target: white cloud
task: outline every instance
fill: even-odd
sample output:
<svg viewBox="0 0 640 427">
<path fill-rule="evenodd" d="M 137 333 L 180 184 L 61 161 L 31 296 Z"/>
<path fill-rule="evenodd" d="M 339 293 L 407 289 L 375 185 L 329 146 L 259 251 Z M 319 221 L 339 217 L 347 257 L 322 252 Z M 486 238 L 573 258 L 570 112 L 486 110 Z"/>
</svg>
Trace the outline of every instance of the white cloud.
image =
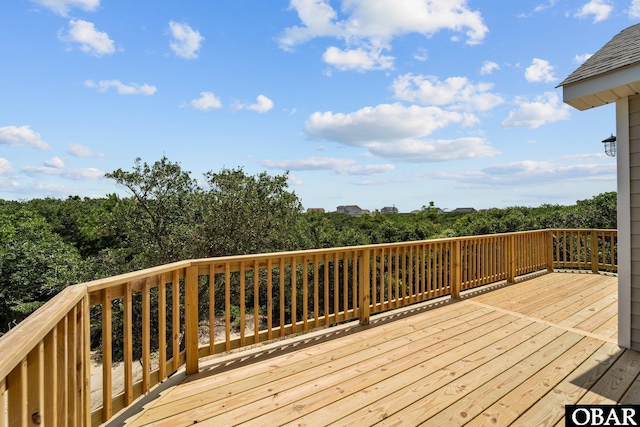
<svg viewBox="0 0 640 427">
<path fill-rule="evenodd" d="M 172 39 L 170 43 L 170 47 L 176 55 L 186 59 L 196 59 L 198 56 L 198 50 L 200 49 L 202 42 L 206 39 L 198 33 L 200 32 L 193 30 L 188 24 L 171 21 L 169 23 Z"/>
<path fill-rule="evenodd" d="M 461 138 L 453 140 L 428 140 L 426 137 L 436 130 L 455 123 L 463 125 L 470 120 L 469 115 L 451 111 L 447 111 L 437 107 L 404 106 L 400 104 L 384 104 L 374 107 L 367 107 L 349 114 L 327 112 L 323 113 L 317 112 L 311 115 L 304 126 L 310 139 L 334 141 L 346 145 L 366 148 L 375 155 L 408 162 L 427 162 L 479 157 L 496 154 L 498 152 L 480 138 Z"/>
<path fill-rule="evenodd" d="M 64 163 L 60 158 L 56 156 L 44 162 L 44 165 L 51 168 L 62 169 L 65 167 Z"/>
<path fill-rule="evenodd" d="M 474 84 L 465 77 L 452 77 L 440 82 L 437 77 L 433 76 L 414 75 L 409 73 L 395 78 L 392 87 L 396 99 L 413 102 L 418 102 L 424 105 L 449 105 L 455 109 L 463 109 L 471 111 L 486 111 L 504 103 L 504 99 L 499 95 L 490 92 L 494 85 L 490 83 L 482 83 Z"/>
<path fill-rule="evenodd" d="M 382 174 L 394 170 L 395 166 L 392 164 L 374 164 L 376 165 L 371 165 L 355 166 L 348 168 L 344 171 L 340 171 L 341 174 L 350 175 L 373 175 Z"/>
<path fill-rule="evenodd" d="M 554 185 L 558 183 L 615 180 L 616 174 L 616 162 L 602 163 L 568 164 L 564 161 L 541 161 L 525 160 L 523 161 L 494 165 L 477 172 L 458 173 L 440 172 L 430 174 L 429 177 L 434 179 L 449 180 L 467 184 L 473 187 L 496 186 L 519 186 L 549 184 Z"/>
<path fill-rule="evenodd" d="M 355 163 L 353 159 L 322 157 L 312 157 L 307 158 L 288 160 L 265 160 L 261 161 L 261 164 L 270 168 L 288 170 L 331 170 L 342 169 Z"/>
<path fill-rule="evenodd" d="M 62 16 L 67 16 L 68 12 L 73 8 L 79 8 L 85 11 L 90 12 L 94 11 L 100 6 L 100 0 L 30 0 L 33 2 L 45 7 Z"/>
<path fill-rule="evenodd" d="M 613 8 L 609 0 L 591 0 L 584 5 L 575 15 L 576 17 L 581 18 L 586 18 L 590 16 L 588 15 L 593 15 L 594 19 L 594 23 L 600 22 L 608 18 L 612 12 Z M 634 6 L 632 3 L 632 10 Z"/>
<path fill-rule="evenodd" d="M 443 30 L 466 34 L 467 44 L 477 44 L 483 40 L 488 31 L 480 13 L 469 8 L 466 0 L 427 2 L 423 0 L 407 0 L 392 2 L 385 0 L 343 0 L 341 11 L 345 19 L 340 19 L 328 0 L 290 0 L 290 9 L 297 12 L 301 25 L 287 28 L 278 40 L 280 48 L 289 50 L 316 37 L 333 37 L 344 41 L 347 49 L 331 48 L 324 53 L 325 61 L 344 70 L 388 69 L 392 67 L 393 57 L 382 55 L 382 50 L 388 50 L 394 37 L 411 33 L 418 33 L 428 37 Z"/>
<path fill-rule="evenodd" d="M 79 144 L 70 144 L 67 149 L 67 153 L 71 154 L 72 156 L 79 157 L 104 157 L 104 154 L 95 152 L 90 148 L 86 146 Z"/>
<path fill-rule="evenodd" d="M 516 110 L 510 112 L 508 117 L 502 123 L 502 127 L 521 127 L 525 126 L 532 129 L 561 120 L 567 120 L 570 115 L 570 107 L 562 103 L 556 92 L 546 92 L 542 95 L 538 95 L 532 102 L 523 97 L 516 97 L 515 102 L 518 107 Z"/>
<path fill-rule="evenodd" d="M 146 84 L 147 83 L 141 85 L 136 83 L 131 83 L 128 85 L 124 84 L 118 80 L 102 80 L 97 83 L 91 80 L 86 80 L 84 83 L 85 87 L 94 88 L 101 92 L 105 92 L 110 88 L 115 88 L 118 94 L 123 95 L 138 95 L 151 96 L 157 91 L 157 87 Z"/>
<path fill-rule="evenodd" d="M 82 20 L 72 20 L 69 21 L 69 30 L 67 34 L 61 37 L 64 41 L 68 41 L 80 44 L 80 48 L 83 52 L 97 56 L 102 56 L 106 54 L 113 54 L 115 51 L 114 42 L 111 40 L 106 32 L 98 31 L 95 27 L 93 23 Z"/>
<path fill-rule="evenodd" d="M 568 155 L 560 157 L 559 160 L 568 161 L 590 160 L 593 159 L 607 159 L 608 156 L 603 152 L 599 153 L 590 153 L 580 154 Z"/>
<path fill-rule="evenodd" d="M 261 94 L 262 95 L 258 95 L 256 103 L 248 106 L 247 109 L 259 112 L 259 113 L 263 113 L 267 112 L 273 108 L 274 104 L 272 100 L 265 96 Z"/>
<path fill-rule="evenodd" d="M 14 171 L 10 163 L 7 159 L 1 158 L 0 159 L 0 176 L 13 175 Z"/>
<path fill-rule="evenodd" d="M 419 48 L 415 54 L 414 52 L 413 58 L 419 61 L 423 62 L 427 60 L 428 58 L 428 52 L 427 50 L 423 48 Z"/>
<path fill-rule="evenodd" d="M 534 12 L 540 12 L 546 9 L 553 7 L 558 1 L 559 0 L 549 0 L 549 3 L 547 4 L 541 4 L 535 7 Z"/>
<path fill-rule="evenodd" d="M 342 50 L 336 47 L 332 46 L 327 49 L 323 55 L 323 60 L 328 64 L 333 66 L 341 71 L 353 70 L 361 72 L 372 70 L 381 70 L 393 68 L 394 57 L 381 54 L 383 49 L 366 49 L 362 48 Z"/>
<path fill-rule="evenodd" d="M 581 54 L 579 55 L 575 55 L 573 61 L 573 62 L 577 64 L 581 64 L 583 63 L 593 55 L 591 54 Z"/>
<path fill-rule="evenodd" d="M 630 7 L 628 10 L 628 14 L 630 18 L 640 18 L 640 0 L 632 0 Z"/>
<path fill-rule="evenodd" d="M 398 161 L 410 163 L 439 162 L 462 159 L 468 159 L 491 156 L 500 153 L 489 145 L 485 139 L 477 137 L 464 137 L 451 140 L 430 140 L 409 138 L 393 142 L 394 143 L 376 142 L 368 143 L 368 147 L 373 154 Z"/>
<path fill-rule="evenodd" d="M 382 104 L 375 107 L 366 107 L 349 114 L 327 112 L 323 113 L 317 112 L 312 114 L 305 124 L 308 135 L 314 140 L 327 140 L 339 142 L 349 145 L 360 146 L 370 141 L 392 141 L 407 138 L 427 135 L 440 128 L 445 127 L 453 123 L 459 123 L 464 120 L 464 116 L 457 112 L 446 111 L 436 107 L 424 107 L 414 106 L 406 107 L 400 104 Z"/>
<path fill-rule="evenodd" d="M 572 164 L 552 162 L 541 162 L 530 160 L 496 165 L 481 170 L 481 177 L 476 177 L 474 181 L 480 183 L 498 185 L 516 185 L 529 184 L 533 182 L 539 183 L 543 182 L 574 181 L 582 182 L 591 179 L 600 180 L 604 177 L 611 177 L 615 178 L 616 172 L 616 167 L 615 163 L 600 163 Z"/>
<path fill-rule="evenodd" d="M 40 175 L 57 176 L 68 179 L 75 180 L 96 179 L 104 177 L 104 172 L 101 171 L 95 168 L 75 169 L 46 166 L 28 166 L 21 168 L 22 172 L 30 176 L 42 176 Z"/>
<path fill-rule="evenodd" d="M 355 161 L 351 159 L 323 157 L 306 158 L 289 160 L 265 160 L 260 163 L 267 167 L 276 169 L 304 171 L 307 170 L 328 170 L 340 175 L 368 175 L 381 174 L 395 169 L 395 165 L 389 164 L 363 165 L 362 166 L 354 165 Z"/>
<path fill-rule="evenodd" d="M 0 144 L 3 144 L 11 146 L 27 146 L 42 150 L 47 150 L 50 148 L 48 144 L 42 140 L 40 134 L 31 130 L 29 126 L 7 126 L 3 127 L 0 127 Z"/>
<path fill-rule="evenodd" d="M 499 70 L 500 66 L 496 63 L 491 61 L 486 60 L 488 61 L 484 61 L 483 65 L 480 70 L 480 73 L 483 75 L 492 74 L 494 70 Z"/>
<path fill-rule="evenodd" d="M 550 83 L 557 80 L 553 73 L 554 67 L 546 60 L 534 58 L 531 65 L 525 69 L 525 77 L 528 82 L 543 82 Z"/>
<path fill-rule="evenodd" d="M 302 185 L 303 183 L 301 179 L 293 174 L 289 173 L 288 176 L 287 180 L 287 184 L 290 186 L 295 186 Z"/>
<path fill-rule="evenodd" d="M 200 92 L 200 98 L 197 98 L 190 101 L 189 104 L 192 107 L 202 111 L 207 111 L 213 109 L 221 108 L 222 104 L 220 100 L 211 92 Z"/>
</svg>

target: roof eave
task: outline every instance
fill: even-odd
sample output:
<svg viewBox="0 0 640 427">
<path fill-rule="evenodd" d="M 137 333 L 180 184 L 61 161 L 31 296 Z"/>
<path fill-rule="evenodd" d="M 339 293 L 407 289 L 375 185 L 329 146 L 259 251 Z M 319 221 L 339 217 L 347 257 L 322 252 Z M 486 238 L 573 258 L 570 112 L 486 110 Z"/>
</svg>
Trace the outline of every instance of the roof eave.
<svg viewBox="0 0 640 427">
<path fill-rule="evenodd" d="M 628 66 L 598 75 L 569 84 L 561 84 L 563 91 L 563 101 L 568 104 L 581 111 L 615 102 L 622 98 L 640 93 L 640 63 L 636 63 Z"/>
</svg>

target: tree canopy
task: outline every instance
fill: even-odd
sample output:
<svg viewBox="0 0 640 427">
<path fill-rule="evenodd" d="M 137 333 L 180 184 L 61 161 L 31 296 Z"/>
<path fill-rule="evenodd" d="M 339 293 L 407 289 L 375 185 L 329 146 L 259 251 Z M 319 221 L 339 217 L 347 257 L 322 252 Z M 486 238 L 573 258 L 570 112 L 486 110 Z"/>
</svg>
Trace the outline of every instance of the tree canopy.
<svg viewBox="0 0 640 427">
<path fill-rule="evenodd" d="M 418 214 L 375 214 L 353 217 L 339 213 L 302 213 L 301 199 L 287 186 L 288 175 L 248 174 L 241 167 L 207 172 L 199 182 L 178 164 L 164 157 L 151 164 L 136 159 L 131 170 L 119 169 L 105 175 L 127 190 L 126 197 L 113 194 L 100 198 L 83 198 L 72 196 L 66 199 L 45 198 L 26 201 L 0 201 L 0 333 L 26 316 L 64 287 L 76 283 L 185 259 L 254 253 L 346 246 L 551 228 L 616 228 L 616 192 L 604 193 L 569 206 L 547 204 L 539 207 L 512 207 L 467 213 L 441 213 L 430 200 Z"/>
</svg>

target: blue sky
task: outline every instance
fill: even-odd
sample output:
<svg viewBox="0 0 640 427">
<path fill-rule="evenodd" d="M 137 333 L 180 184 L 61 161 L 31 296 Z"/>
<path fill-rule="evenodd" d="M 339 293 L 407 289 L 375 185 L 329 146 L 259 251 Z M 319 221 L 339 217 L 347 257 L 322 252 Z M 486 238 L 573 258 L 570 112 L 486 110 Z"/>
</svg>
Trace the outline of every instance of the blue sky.
<svg viewBox="0 0 640 427">
<path fill-rule="evenodd" d="M 523 0 L 502 2 L 462 0 L 225 0 L 209 1 L 7 0 L 0 2 L 0 198 L 9 199 L 127 194 L 103 175 L 118 168 L 131 169 L 137 156 L 150 164 L 165 155 L 201 180 L 203 172 L 243 166 L 246 173 L 290 174 L 290 187 L 301 198 L 304 208 L 319 207 L 334 211 L 337 205 L 356 204 L 369 211 L 393 205 L 405 213 L 432 202 L 443 208 L 567 204 L 615 189 L 616 160 L 604 156 L 601 140 L 615 132 L 615 109 L 613 104 L 580 113 L 563 104 L 559 82 L 621 30 L 640 21 L 640 0 Z"/>
</svg>

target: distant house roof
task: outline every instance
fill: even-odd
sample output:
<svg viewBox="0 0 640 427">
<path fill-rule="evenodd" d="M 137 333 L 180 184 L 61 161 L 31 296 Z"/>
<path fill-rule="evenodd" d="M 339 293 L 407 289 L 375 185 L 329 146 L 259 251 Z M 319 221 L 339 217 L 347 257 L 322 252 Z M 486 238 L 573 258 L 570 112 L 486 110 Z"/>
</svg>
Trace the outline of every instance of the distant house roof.
<svg viewBox="0 0 640 427">
<path fill-rule="evenodd" d="M 563 86 L 563 94 L 564 102 L 580 110 L 584 110 L 616 101 L 620 98 L 640 93 L 640 24 L 636 24 L 623 30 L 618 34 L 587 60 L 557 86 Z"/>
<path fill-rule="evenodd" d="M 467 207 L 465 208 L 457 208 L 450 212 L 455 213 L 473 213 L 477 210 L 471 207 Z"/>
</svg>

